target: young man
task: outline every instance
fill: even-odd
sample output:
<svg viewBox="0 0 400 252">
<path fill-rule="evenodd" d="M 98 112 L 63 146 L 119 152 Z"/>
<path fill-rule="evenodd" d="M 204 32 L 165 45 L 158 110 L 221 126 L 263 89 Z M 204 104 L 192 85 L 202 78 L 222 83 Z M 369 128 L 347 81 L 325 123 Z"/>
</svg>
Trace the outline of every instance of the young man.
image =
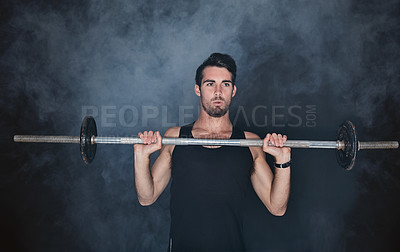
<svg viewBox="0 0 400 252">
<path fill-rule="evenodd" d="M 245 197 L 248 186 L 252 185 L 258 196 L 272 214 L 280 216 L 285 213 L 289 195 L 290 183 L 290 148 L 281 147 L 288 137 L 278 134 L 267 134 L 263 141 L 263 147 L 197 146 L 174 146 L 170 145 L 162 146 L 162 138 L 159 132 L 146 131 L 137 135 L 144 141 L 144 145 L 138 144 L 134 145 L 135 184 L 139 202 L 143 205 L 149 205 L 156 201 L 167 185 L 172 177 L 171 192 L 171 220 L 169 251 L 245 251 L 242 235 L 243 230 L 242 221 Z M 195 93 L 200 97 L 201 108 L 199 117 L 194 123 L 181 127 L 173 127 L 167 130 L 163 137 L 186 137 L 227 139 L 231 138 L 242 139 L 260 139 L 255 133 L 245 132 L 233 126 L 229 118 L 229 106 L 238 89 L 235 84 L 236 74 L 236 65 L 233 59 L 229 55 L 214 53 L 199 66 L 196 73 Z M 265 159 L 265 153 L 272 155 L 277 163 L 274 165 L 286 168 L 276 168 L 273 174 Z M 150 154 L 161 149 L 159 156 L 150 170 Z M 269 146 L 268 141 L 276 147 Z"/>
</svg>

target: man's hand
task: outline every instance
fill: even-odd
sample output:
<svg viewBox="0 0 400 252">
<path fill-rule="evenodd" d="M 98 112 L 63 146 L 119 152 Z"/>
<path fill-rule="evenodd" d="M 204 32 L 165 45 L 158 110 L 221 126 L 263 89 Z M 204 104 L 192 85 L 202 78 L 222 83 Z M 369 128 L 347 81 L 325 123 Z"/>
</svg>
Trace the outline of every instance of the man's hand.
<svg viewBox="0 0 400 252">
<path fill-rule="evenodd" d="M 290 161 L 291 157 L 290 158 L 290 153 L 291 149 L 287 147 L 283 147 L 283 144 L 287 141 L 287 137 L 288 136 L 274 133 L 271 134 L 269 132 L 263 140 L 263 151 L 271 155 L 275 158 L 275 162 L 280 164 L 285 163 Z M 269 146 L 269 142 L 273 145 L 275 146 Z"/>
<path fill-rule="evenodd" d="M 153 131 L 144 131 L 143 133 L 139 132 L 137 136 L 143 140 L 143 144 L 135 144 L 134 147 L 134 152 L 137 154 L 144 155 L 148 155 L 148 156 L 154 152 L 161 149 L 162 147 L 162 138 L 159 132 L 160 131 L 157 131 L 153 133 Z"/>
</svg>

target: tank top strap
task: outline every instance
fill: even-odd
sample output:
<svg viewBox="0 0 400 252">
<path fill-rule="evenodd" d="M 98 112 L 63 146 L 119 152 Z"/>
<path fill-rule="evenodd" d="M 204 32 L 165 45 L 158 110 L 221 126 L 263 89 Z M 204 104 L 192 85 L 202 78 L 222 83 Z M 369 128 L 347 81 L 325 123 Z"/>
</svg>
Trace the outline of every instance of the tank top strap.
<svg viewBox="0 0 400 252">
<path fill-rule="evenodd" d="M 231 137 L 231 139 L 245 139 L 245 135 L 243 130 L 237 127 L 234 127 L 233 125 L 233 131 Z"/>
<path fill-rule="evenodd" d="M 193 121 L 191 124 L 189 124 L 185 125 L 180 128 L 179 138 L 193 138 L 192 133 L 191 133 L 194 123 Z"/>
</svg>

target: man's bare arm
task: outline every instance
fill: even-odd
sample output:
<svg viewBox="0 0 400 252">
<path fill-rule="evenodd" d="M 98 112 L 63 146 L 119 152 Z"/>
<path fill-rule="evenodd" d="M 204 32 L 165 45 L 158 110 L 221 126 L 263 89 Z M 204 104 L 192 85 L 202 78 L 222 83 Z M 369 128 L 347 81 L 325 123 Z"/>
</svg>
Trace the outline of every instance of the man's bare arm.
<svg viewBox="0 0 400 252">
<path fill-rule="evenodd" d="M 258 147 L 249 147 L 253 156 L 254 167 L 254 171 L 250 178 L 254 189 L 258 196 L 267 208 L 273 215 L 282 216 L 286 211 L 290 189 L 290 167 L 286 168 L 275 168 L 275 174 L 273 174 L 265 158 L 265 154 L 262 148 Z M 275 148 L 271 150 L 267 150 L 275 157 L 277 163 L 287 163 L 290 159 L 290 149 L 286 148 L 282 148 L 278 151 L 279 148 L 271 147 L 266 148 Z M 279 139 L 275 134 L 273 140 L 271 134 L 268 139 L 264 139 L 264 143 L 270 140 L 273 142 L 275 141 L 279 147 L 286 140 L 286 136 L 283 140 L 281 135 Z M 260 139 L 255 133 L 246 132 L 246 138 L 251 139 Z"/>
<path fill-rule="evenodd" d="M 161 145 L 162 138 L 159 132 L 154 133 L 150 131 L 149 132 L 139 133 L 138 136 L 143 139 L 145 144 L 138 144 L 134 145 L 134 172 L 135 186 L 139 202 L 144 206 L 153 204 L 158 198 L 168 184 L 171 177 L 171 158 L 174 147 L 173 145 Z M 179 133 L 179 127 L 174 127 L 167 130 L 163 137 L 178 137 Z M 151 169 L 150 168 L 150 154 L 160 149 L 160 153 Z"/>
</svg>

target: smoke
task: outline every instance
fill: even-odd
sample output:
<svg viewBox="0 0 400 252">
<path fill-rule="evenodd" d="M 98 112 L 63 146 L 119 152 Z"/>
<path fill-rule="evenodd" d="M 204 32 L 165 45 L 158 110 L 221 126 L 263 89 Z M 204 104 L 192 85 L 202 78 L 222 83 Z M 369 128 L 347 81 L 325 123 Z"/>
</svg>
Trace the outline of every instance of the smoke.
<svg viewBox="0 0 400 252">
<path fill-rule="evenodd" d="M 234 57 L 238 66 L 238 93 L 233 101 L 232 119 L 236 118 L 236 124 L 264 136 L 266 131 L 281 130 L 292 139 L 335 139 L 336 128 L 344 118 L 355 121 L 361 139 L 399 139 L 399 70 L 400 48 L 397 36 L 399 28 L 398 1 L 332 1 L 184 1 L 139 0 L 43 1 L 6 1 L 1 9 L 1 92 L 0 96 L 2 155 L 6 165 L 2 169 L 6 203 L 6 215 L 18 220 L 5 226 L 16 226 L 13 237 L 22 242 L 25 250 L 82 250 L 107 251 L 111 250 L 160 251 L 167 249 L 169 226 L 169 187 L 152 207 L 141 207 L 137 202 L 133 181 L 132 146 L 98 146 L 96 158 L 88 167 L 80 162 L 78 145 L 17 144 L 10 142 L 13 134 L 78 135 L 82 116 L 92 113 L 95 117 L 100 135 L 124 136 L 151 129 L 164 132 L 170 124 L 178 125 L 196 118 L 199 98 L 193 93 L 195 69 L 212 52 L 228 53 Z M 363 198 L 373 190 L 385 191 L 383 184 L 388 183 L 393 192 L 389 196 L 375 197 L 385 207 L 398 209 L 388 202 L 398 195 L 398 174 L 393 167 L 380 171 L 381 166 L 400 167 L 394 153 L 362 154 L 353 173 L 345 173 L 337 167 L 333 151 L 293 151 L 294 166 L 291 199 L 287 215 L 277 221 L 269 216 L 262 205 L 250 201 L 248 227 L 250 248 L 265 250 L 269 247 L 286 250 L 295 249 L 298 245 L 305 250 L 344 250 L 353 246 L 348 238 L 361 231 L 362 218 L 350 221 L 357 214 L 355 208 L 363 210 L 367 204 Z M 293 243 L 277 236 L 289 228 Z M 369 242 L 370 236 L 363 234 L 356 236 L 359 241 Z M 275 108 L 287 111 L 281 116 L 276 116 Z M 258 127 L 263 118 L 267 118 L 265 128 Z M 312 124 L 308 124 L 309 110 L 313 112 Z M 384 155 L 389 155 L 384 163 L 376 162 Z M 376 220 L 367 212 L 363 212 L 366 219 Z M 377 244 L 388 240 L 380 235 Z M 367 224 L 373 230 L 375 220 Z M 278 232 L 269 229 L 270 222 Z M 376 209 L 377 213 L 383 214 L 384 209 Z M 390 229 L 393 224 L 384 220 Z M 191 116 L 184 117 L 185 109 Z M 271 231 L 269 238 L 262 235 Z"/>
</svg>

